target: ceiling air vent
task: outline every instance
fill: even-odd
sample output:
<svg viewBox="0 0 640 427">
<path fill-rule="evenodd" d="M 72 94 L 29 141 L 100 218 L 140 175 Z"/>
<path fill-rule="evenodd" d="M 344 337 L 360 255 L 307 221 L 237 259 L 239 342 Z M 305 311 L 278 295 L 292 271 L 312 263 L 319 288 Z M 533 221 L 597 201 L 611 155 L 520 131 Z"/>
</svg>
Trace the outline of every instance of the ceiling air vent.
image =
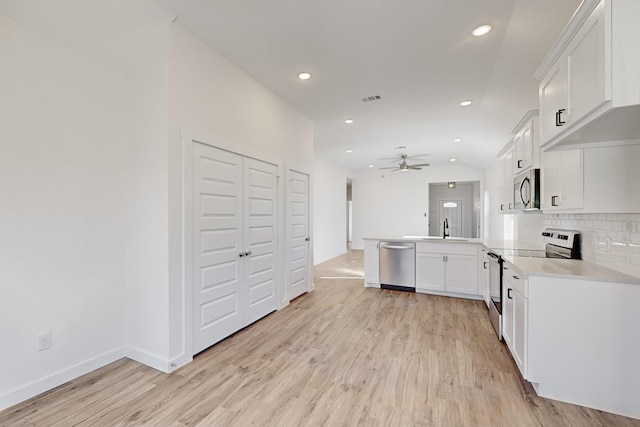
<svg viewBox="0 0 640 427">
<path fill-rule="evenodd" d="M 362 99 L 363 102 L 369 102 L 381 100 L 381 96 L 377 95 L 373 96 L 370 96 L 363 98 Z"/>
</svg>

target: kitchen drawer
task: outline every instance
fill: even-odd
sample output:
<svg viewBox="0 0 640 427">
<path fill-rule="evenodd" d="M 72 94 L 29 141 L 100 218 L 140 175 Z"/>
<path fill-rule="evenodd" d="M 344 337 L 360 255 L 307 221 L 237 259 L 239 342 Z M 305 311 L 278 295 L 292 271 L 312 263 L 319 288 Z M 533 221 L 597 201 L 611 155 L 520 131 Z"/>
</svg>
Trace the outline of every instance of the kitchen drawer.
<svg viewBox="0 0 640 427">
<path fill-rule="evenodd" d="M 522 295 L 526 298 L 528 298 L 528 290 L 526 285 L 526 281 L 523 274 L 507 261 L 504 261 L 503 268 L 503 288 L 510 287 L 514 288 Z"/>
<path fill-rule="evenodd" d="M 416 242 L 416 252 L 422 252 L 444 254 L 476 255 L 477 255 L 477 246 L 472 244 L 448 243 L 438 243 Z"/>
</svg>

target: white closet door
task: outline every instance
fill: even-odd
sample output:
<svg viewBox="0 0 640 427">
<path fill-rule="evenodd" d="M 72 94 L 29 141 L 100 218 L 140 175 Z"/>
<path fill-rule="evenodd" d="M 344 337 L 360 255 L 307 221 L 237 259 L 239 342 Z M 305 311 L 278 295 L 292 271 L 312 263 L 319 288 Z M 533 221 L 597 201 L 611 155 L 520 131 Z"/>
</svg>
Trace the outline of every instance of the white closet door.
<svg viewBox="0 0 640 427">
<path fill-rule="evenodd" d="M 244 158 L 244 247 L 250 254 L 244 258 L 244 280 L 246 291 L 244 302 L 244 320 L 246 325 L 255 321 L 277 309 L 276 285 L 277 281 L 277 249 L 276 245 L 277 233 L 277 166 L 250 158 Z"/>
<path fill-rule="evenodd" d="M 291 170 L 289 171 L 288 194 L 288 206 L 289 242 L 289 301 L 308 291 L 310 287 L 309 252 L 309 176 L 305 174 Z"/>
<path fill-rule="evenodd" d="M 243 160 L 241 156 L 198 143 L 193 144 L 193 169 L 192 173 L 193 197 L 193 298 L 194 355 L 244 327 L 241 306 L 244 297 L 242 286 L 241 270 L 244 259 L 238 256 L 243 250 L 243 196 L 242 182 L 243 178 Z"/>
</svg>

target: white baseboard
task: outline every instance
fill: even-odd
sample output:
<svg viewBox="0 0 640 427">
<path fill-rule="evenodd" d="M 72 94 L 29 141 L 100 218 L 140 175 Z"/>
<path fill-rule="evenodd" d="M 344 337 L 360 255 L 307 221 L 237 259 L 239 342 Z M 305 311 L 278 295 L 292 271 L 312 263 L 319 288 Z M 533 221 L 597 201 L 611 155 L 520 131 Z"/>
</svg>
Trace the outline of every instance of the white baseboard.
<svg viewBox="0 0 640 427">
<path fill-rule="evenodd" d="M 0 410 L 3 410 L 61 385 L 83 375 L 116 361 L 126 356 L 125 348 L 122 347 L 64 369 L 38 380 L 8 392 L 0 396 Z"/>
<path fill-rule="evenodd" d="M 172 361 L 165 359 L 153 354 L 144 351 L 134 347 L 128 346 L 126 349 L 126 357 L 133 360 L 158 370 L 167 373 L 174 369 L 171 366 Z"/>
<path fill-rule="evenodd" d="M 314 257 L 313 264 L 314 266 L 330 260 L 339 256 L 343 255 L 347 253 L 346 249 L 345 249 L 330 255 L 326 255 L 320 258 L 316 259 Z"/>
</svg>

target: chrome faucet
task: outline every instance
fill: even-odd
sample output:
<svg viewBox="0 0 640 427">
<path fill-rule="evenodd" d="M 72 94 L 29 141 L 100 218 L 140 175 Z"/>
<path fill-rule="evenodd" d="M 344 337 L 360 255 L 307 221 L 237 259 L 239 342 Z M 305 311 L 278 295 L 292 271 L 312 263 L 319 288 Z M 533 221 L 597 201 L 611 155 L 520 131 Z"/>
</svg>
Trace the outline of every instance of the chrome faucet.
<svg viewBox="0 0 640 427">
<path fill-rule="evenodd" d="M 449 236 L 449 231 L 448 220 L 449 219 L 445 218 L 443 224 L 443 239 L 444 239 Z"/>
</svg>

